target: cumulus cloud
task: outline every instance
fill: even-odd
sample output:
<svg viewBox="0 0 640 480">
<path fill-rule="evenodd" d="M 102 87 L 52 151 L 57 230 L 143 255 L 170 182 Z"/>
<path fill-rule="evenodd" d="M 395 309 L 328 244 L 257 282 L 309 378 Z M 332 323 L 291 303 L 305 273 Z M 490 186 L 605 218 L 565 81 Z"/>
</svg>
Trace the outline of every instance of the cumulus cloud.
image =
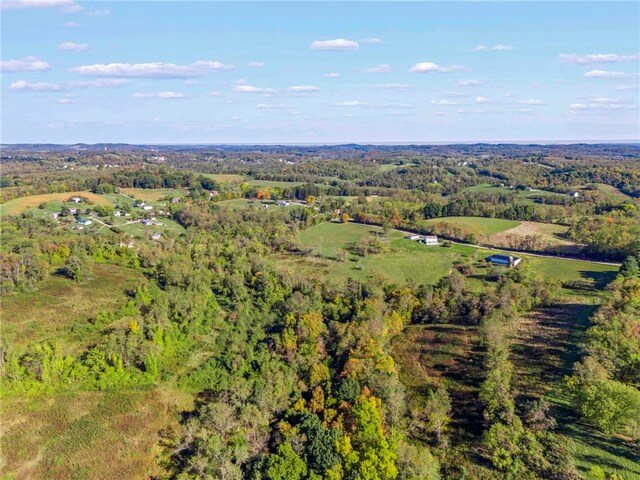
<svg viewBox="0 0 640 480">
<path fill-rule="evenodd" d="M 640 61 L 640 54 L 630 55 L 625 55 L 613 54 L 589 54 L 585 55 L 571 54 L 559 54 L 558 59 L 559 63 L 564 63 L 580 65 L 589 65 L 603 63 L 614 63 L 636 61 Z"/>
<path fill-rule="evenodd" d="M 58 45 L 58 50 L 67 51 L 85 51 L 90 49 L 90 45 L 88 44 L 82 44 L 71 42 L 63 42 Z"/>
<path fill-rule="evenodd" d="M 475 102 L 479 104 L 484 104 L 489 103 L 490 100 L 486 97 L 482 96 L 478 96 L 477 98 L 476 96 Z"/>
<path fill-rule="evenodd" d="M 355 100 L 351 100 L 353 101 L 345 101 L 341 102 L 333 103 L 333 106 L 340 107 L 356 107 L 369 106 L 370 104 L 368 103 Z"/>
<path fill-rule="evenodd" d="M 264 88 L 252 86 L 244 84 L 240 84 L 233 87 L 233 91 L 240 93 L 250 93 L 267 94 L 271 94 L 275 92 L 275 90 L 268 88 Z"/>
<path fill-rule="evenodd" d="M 481 86 L 485 84 L 485 82 L 479 80 L 473 79 L 462 79 L 457 81 L 454 85 L 455 86 L 460 87 L 464 87 Z"/>
<path fill-rule="evenodd" d="M 328 40 L 321 40 L 315 41 L 311 43 L 310 48 L 314 50 L 339 51 L 350 51 L 359 49 L 359 43 L 356 41 L 339 38 L 338 39 Z"/>
<path fill-rule="evenodd" d="M 21 80 L 11 83 L 9 89 L 14 90 L 43 91 L 60 91 L 95 88 L 108 88 L 125 86 L 131 83 L 129 80 L 119 79 L 100 79 L 92 81 L 74 81 L 54 83 L 44 82 L 28 82 L 24 80 Z"/>
<path fill-rule="evenodd" d="M 496 45 L 491 46 L 483 45 L 479 45 L 474 48 L 475 51 L 485 51 L 489 50 L 498 51 L 509 51 L 514 49 L 514 47 L 508 45 L 498 44 Z"/>
<path fill-rule="evenodd" d="M 390 65 L 386 64 L 380 64 L 380 65 L 363 69 L 363 73 L 368 74 L 376 74 L 387 73 L 391 72 L 392 69 Z"/>
<path fill-rule="evenodd" d="M 254 61 L 255 62 L 250 62 L 249 61 L 248 66 L 256 68 L 262 67 L 266 64 L 264 62 L 260 62 Z"/>
<path fill-rule="evenodd" d="M 459 105 L 459 103 L 457 102 L 452 101 L 448 100 L 432 100 L 430 103 L 434 105 L 445 106 L 452 106 Z"/>
<path fill-rule="evenodd" d="M 89 16 L 97 17 L 102 16 L 107 16 L 111 14 L 110 10 L 106 8 L 102 9 L 100 9 L 92 11 L 86 12 L 86 15 Z"/>
<path fill-rule="evenodd" d="M 140 63 L 136 64 L 122 63 L 98 64 L 82 66 L 72 69 L 72 72 L 82 75 L 90 76 L 109 77 L 131 77 L 154 78 L 185 78 L 201 76 L 209 72 L 222 71 L 230 70 L 235 67 L 216 61 L 200 61 L 187 65 L 182 65 L 170 63 L 154 62 L 156 63 Z"/>
<path fill-rule="evenodd" d="M 416 64 L 408 70 L 412 73 L 430 73 L 434 72 L 447 73 L 466 69 L 466 67 L 459 65 L 443 66 L 430 62 L 421 62 Z"/>
<path fill-rule="evenodd" d="M 293 86 L 288 89 L 290 92 L 301 93 L 316 92 L 320 90 L 320 88 L 316 86 L 310 85 L 302 85 L 298 86 Z"/>
<path fill-rule="evenodd" d="M 617 79 L 633 77 L 639 75 L 636 73 L 630 73 L 618 71 L 594 70 L 587 72 L 582 75 L 587 78 L 610 79 Z"/>
<path fill-rule="evenodd" d="M 70 13 L 83 10 L 84 9 L 73 0 L 6 0 L 0 3 L 0 7 L 3 9 L 17 9 L 40 8 L 57 8 Z"/>
<path fill-rule="evenodd" d="M 323 75 L 325 78 L 340 78 L 341 76 L 340 74 L 333 72 L 329 73 L 327 73 Z"/>
<path fill-rule="evenodd" d="M 522 100 L 517 103 L 523 105 L 536 106 L 540 106 L 545 104 L 542 100 L 538 99 L 525 99 L 527 100 Z"/>
<path fill-rule="evenodd" d="M 360 40 L 361 43 L 378 44 L 382 43 L 382 40 L 379 38 L 373 37 L 369 37 L 371 38 L 365 38 Z"/>
<path fill-rule="evenodd" d="M 622 84 L 624 85 L 619 85 L 615 87 L 615 90 L 618 91 L 623 91 L 634 90 L 638 88 L 638 86 L 637 85 L 633 86 L 635 85 Z"/>
<path fill-rule="evenodd" d="M 583 99 L 583 102 L 571 104 L 569 107 L 570 111 L 589 110 L 626 110 L 637 109 L 638 107 L 636 102 L 628 98 L 620 97 L 611 97 L 600 95 L 592 95 Z"/>
<path fill-rule="evenodd" d="M 49 63 L 33 56 L 29 56 L 19 60 L 9 60 L 0 62 L 0 71 L 5 72 L 14 72 L 37 71 L 45 71 L 50 69 Z"/>
<path fill-rule="evenodd" d="M 287 105 L 277 104 L 260 103 L 256 105 L 257 108 L 264 109 L 282 109 L 289 108 Z"/>
<path fill-rule="evenodd" d="M 148 93 L 136 93 L 132 96 L 135 98 L 142 99 L 181 99 L 186 98 L 186 94 L 170 91 L 164 91 L 166 92 Z"/>
</svg>

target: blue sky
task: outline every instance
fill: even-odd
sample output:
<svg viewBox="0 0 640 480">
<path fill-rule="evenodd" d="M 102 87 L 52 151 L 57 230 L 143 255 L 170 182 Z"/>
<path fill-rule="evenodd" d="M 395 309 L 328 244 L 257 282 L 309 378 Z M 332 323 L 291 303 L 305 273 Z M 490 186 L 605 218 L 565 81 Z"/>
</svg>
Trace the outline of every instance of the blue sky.
<svg viewBox="0 0 640 480">
<path fill-rule="evenodd" d="M 73 0 L 2 0 L 2 143 L 18 142 L 237 143 L 527 141 L 603 141 L 640 139 L 639 101 L 640 2 L 448 2 L 357 2 L 345 3 L 323 2 L 77 2 Z"/>
</svg>

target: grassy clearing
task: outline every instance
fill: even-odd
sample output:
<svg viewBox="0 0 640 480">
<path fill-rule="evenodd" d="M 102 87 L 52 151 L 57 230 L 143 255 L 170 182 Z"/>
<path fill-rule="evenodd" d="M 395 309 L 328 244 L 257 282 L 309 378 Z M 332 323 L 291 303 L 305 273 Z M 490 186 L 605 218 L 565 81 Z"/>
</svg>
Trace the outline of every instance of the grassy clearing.
<svg viewBox="0 0 640 480">
<path fill-rule="evenodd" d="M 520 321 L 515 329 L 511 357 L 515 367 L 514 386 L 519 402 L 544 396 L 549 400 L 554 415 L 558 422 L 558 431 L 572 440 L 575 446 L 574 458 L 580 471 L 585 474 L 593 465 L 599 465 L 608 473 L 616 473 L 626 480 L 640 479 L 640 464 L 637 460 L 637 452 L 631 444 L 621 439 L 604 436 L 588 425 L 581 422 L 575 415 L 564 387 L 563 379 L 565 375 L 570 375 L 574 364 L 580 357 L 579 346 L 589 325 L 589 318 L 596 309 L 595 298 L 565 298 L 566 303 L 530 312 Z"/>
<path fill-rule="evenodd" d="M 301 236 L 301 247 L 311 250 L 311 255 L 281 255 L 274 257 L 276 266 L 289 271 L 335 282 L 343 281 L 350 277 L 362 279 L 374 273 L 388 277 L 392 282 L 401 283 L 411 282 L 433 284 L 449 273 L 455 262 L 464 261 L 480 266 L 484 265 L 484 258 L 494 252 L 469 246 L 453 244 L 450 248 L 439 246 L 426 246 L 417 242 L 405 239 L 403 232 L 393 231 L 389 232 L 390 252 L 361 258 L 350 251 L 361 238 L 371 235 L 382 235 L 382 228 L 350 223 L 344 224 L 326 222 L 305 230 Z M 573 260 L 519 255 L 536 271 L 540 272 L 544 277 L 561 281 L 592 280 L 597 288 L 607 283 L 614 277 L 618 267 Z M 346 251 L 346 262 L 339 261 L 341 251 Z"/>
<path fill-rule="evenodd" d="M 152 189 L 130 188 L 120 188 L 120 192 L 131 197 L 147 202 L 157 202 L 166 197 L 181 197 L 186 195 L 187 191 L 183 189 Z"/>
<path fill-rule="evenodd" d="M 177 426 L 178 412 L 189 408 L 191 403 L 190 396 L 175 390 L 157 389 L 150 391 L 86 392 L 58 394 L 44 398 L 4 398 L 3 403 L 1 447 L 3 479 L 60 480 L 64 479 L 87 480 L 133 479 L 154 478 L 163 473 L 158 463 L 160 431 L 167 428 Z"/>
<path fill-rule="evenodd" d="M 258 207 L 261 205 L 261 202 L 257 200 L 247 199 L 241 198 L 243 199 L 236 199 L 217 202 L 215 204 L 225 208 L 238 209 L 248 208 L 253 206 Z"/>
<path fill-rule="evenodd" d="M 30 207 L 35 208 L 43 202 L 64 202 L 71 197 L 77 196 L 86 198 L 94 203 L 102 205 L 109 205 L 110 201 L 100 196 L 88 191 L 75 191 L 77 192 L 55 193 L 29 196 L 14 199 L 0 205 L 0 215 L 15 215 L 20 213 Z M 86 206 L 86 204 L 72 204 L 75 206 Z"/>
<path fill-rule="evenodd" d="M 564 236 L 568 230 L 567 226 L 551 224 L 523 221 L 517 227 L 494 234 L 489 237 L 489 242 L 493 245 L 507 247 L 511 247 L 511 237 L 515 239 L 524 239 L 525 237 L 534 236 L 540 239 L 540 244 L 545 244 L 550 247 L 555 246 L 571 246 L 578 247 L 575 243 L 565 239 Z"/>
<path fill-rule="evenodd" d="M 434 224 L 445 222 L 446 223 L 463 227 L 467 230 L 483 237 L 488 238 L 492 235 L 514 228 L 520 225 L 520 222 L 516 221 L 493 218 L 475 217 L 441 217 L 428 220 L 427 223 Z"/>
<path fill-rule="evenodd" d="M 68 348 L 79 351 L 96 339 L 100 332 L 95 331 L 91 335 L 84 327 L 88 326 L 88 320 L 101 311 L 112 309 L 123 304 L 126 298 L 125 292 L 144 281 L 144 277 L 135 271 L 119 266 L 104 264 L 93 264 L 93 278 L 85 283 L 78 284 L 59 275 L 52 274 L 46 278 L 38 289 L 32 292 L 17 292 L 4 295 L 2 305 L 2 330 L 3 336 L 13 348 L 27 345 L 30 341 L 56 340 Z"/>
<path fill-rule="evenodd" d="M 185 229 L 180 224 L 173 220 L 166 218 L 161 218 L 157 221 L 163 225 L 145 225 L 140 222 L 116 225 L 118 229 L 136 238 L 143 239 L 151 237 L 154 234 L 174 234 L 178 235 L 185 232 Z"/>
</svg>

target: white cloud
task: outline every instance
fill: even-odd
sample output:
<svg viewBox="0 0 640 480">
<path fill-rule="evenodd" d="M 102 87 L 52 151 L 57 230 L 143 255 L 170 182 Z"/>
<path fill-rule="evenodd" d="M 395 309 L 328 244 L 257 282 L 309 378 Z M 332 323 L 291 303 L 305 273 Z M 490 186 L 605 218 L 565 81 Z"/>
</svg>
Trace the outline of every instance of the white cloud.
<svg viewBox="0 0 640 480">
<path fill-rule="evenodd" d="M 334 103 L 333 102 L 333 106 L 340 107 L 359 107 L 368 106 L 371 104 L 364 102 L 362 102 L 355 100 L 351 101 L 346 101 Z"/>
<path fill-rule="evenodd" d="M 490 100 L 486 97 L 482 96 L 478 96 L 477 98 L 476 96 L 475 102 L 479 104 L 485 104 L 490 102 Z"/>
<path fill-rule="evenodd" d="M 436 64 L 431 62 L 421 62 L 416 64 L 408 70 L 412 73 L 429 73 L 436 72 L 447 73 L 466 69 L 466 67 L 460 65 L 442 66 Z"/>
<path fill-rule="evenodd" d="M 339 38 L 337 39 L 320 41 L 316 41 L 312 42 L 310 48 L 314 50 L 341 51 L 350 51 L 359 49 L 359 43 L 356 41 Z"/>
<path fill-rule="evenodd" d="M 601 95 L 591 95 L 587 97 L 582 97 L 583 102 L 571 104 L 569 107 L 570 111 L 574 113 L 580 110 L 629 110 L 638 108 L 637 102 L 631 99 L 623 97 L 609 97 Z"/>
<path fill-rule="evenodd" d="M 233 92 L 244 93 L 253 93 L 266 94 L 270 94 L 275 92 L 275 90 L 268 88 L 264 88 L 252 86 L 244 84 L 240 84 L 233 87 Z"/>
<path fill-rule="evenodd" d="M 457 102 L 452 101 L 448 100 L 432 100 L 430 103 L 434 105 L 447 106 L 455 106 L 460 104 Z"/>
<path fill-rule="evenodd" d="M 14 72 L 37 71 L 45 71 L 50 69 L 49 63 L 33 56 L 29 56 L 19 60 L 9 60 L 0 62 L 0 71 L 5 72 Z"/>
<path fill-rule="evenodd" d="M 380 64 L 380 65 L 363 69 L 363 73 L 368 74 L 376 74 L 387 73 L 391 72 L 392 69 L 390 65 L 386 64 Z"/>
<path fill-rule="evenodd" d="M 90 49 L 90 45 L 88 44 L 80 44 L 72 42 L 63 42 L 58 45 L 58 50 L 67 51 L 85 51 Z"/>
<path fill-rule="evenodd" d="M 640 54 L 630 55 L 606 54 L 590 54 L 586 55 L 570 54 L 560 54 L 558 57 L 558 61 L 562 63 L 581 65 L 589 65 L 603 63 L 615 63 L 640 60 Z"/>
<path fill-rule="evenodd" d="M 224 95 L 220 92 L 216 91 L 213 91 L 208 93 L 208 96 L 216 97 L 220 97 Z"/>
<path fill-rule="evenodd" d="M 92 81 L 73 81 L 56 83 L 40 82 L 34 82 L 32 83 L 22 80 L 11 83 L 9 89 L 14 90 L 45 91 L 62 91 L 79 89 L 98 88 L 108 88 L 125 86 L 131 83 L 129 80 L 119 79 L 99 79 Z"/>
<path fill-rule="evenodd" d="M 633 77 L 639 75 L 636 73 L 630 73 L 617 71 L 595 70 L 587 72 L 582 75 L 587 78 L 612 79 L 617 79 Z"/>
<path fill-rule="evenodd" d="M 110 10 L 106 8 L 103 9 L 95 10 L 94 11 L 86 12 L 86 15 L 89 16 L 97 17 L 102 16 L 107 16 L 111 14 Z"/>
<path fill-rule="evenodd" d="M 73 0 L 5 0 L 0 3 L 0 7 L 3 9 L 17 9 L 40 8 L 58 8 L 69 13 L 76 12 L 84 9 Z"/>
<path fill-rule="evenodd" d="M 262 67 L 266 64 L 264 62 L 260 62 L 254 61 L 256 62 L 249 62 L 248 65 L 250 67 L 257 68 Z"/>
<path fill-rule="evenodd" d="M 473 79 L 462 79 L 457 81 L 454 85 L 455 86 L 459 87 L 463 87 L 480 86 L 485 84 L 485 82 L 479 80 Z"/>
<path fill-rule="evenodd" d="M 475 51 L 485 51 L 489 50 L 498 51 L 509 51 L 514 49 L 514 47 L 508 45 L 498 44 L 496 45 L 491 46 L 483 45 L 479 45 L 474 48 Z"/>
<path fill-rule="evenodd" d="M 320 90 L 320 88 L 316 86 L 308 85 L 303 85 L 299 86 L 293 86 L 288 89 L 290 92 L 301 93 L 316 92 Z"/>
<path fill-rule="evenodd" d="M 186 98 L 186 94 L 170 91 L 165 92 L 151 93 L 136 93 L 132 96 L 135 98 L 142 99 L 179 99 Z"/>
<path fill-rule="evenodd" d="M 64 27 L 69 28 L 75 28 L 83 26 L 82 24 L 75 22 L 65 22 L 63 25 Z"/>
<path fill-rule="evenodd" d="M 323 75 L 326 78 L 340 78 L 341 76 L 340 74 L 333 72 L 331 73 L 327 73 Z"/>
<path fill-rule="evenodd" d="M 481 109 L 470 110 L 466 109 L 458 109 L 456 112 L 460 114 L 484 114 L 489 113 L 488 111 Z"/>
<path fill-rule="evenodd" d="M 522 100 L 518 102 L 518 104 L 525 105 L 536 106 L 540 106 L 545 104 L 542 100 L 536 99 L 529 99 L 525 100 Z"/>
<path fill-rule="evenodd" d="M 256 105 L 257 108 L 264 109 L 282 109 L 289 108 L 287 105 L 277 104 L 260 103 Z"/>
<path fill-rule="evenodd" d="M 209 72 L 230 70 L 235 67 L 216 61 L 200 61 L 187 65 L 181 65 L 161 62 L 132 64 L 126 63 L 96 64 L 77 67 L 71 71 L 81 75 L 91 76 L 114 77 L 132 77 L 155 78 L 185 78 L 201 76 Z"/>
<path fill-rule="evenodd" d="M 634 90 L 638 88 L 637 84 L 636 86 L 632 85 L 625 84 L 627 85 L 619 85 L 615 87 L 615 90 L 618 91 L 623 91 Z"/>
<path fill-rule="evenodd" d="M 365 38 L 360 40 L 361 43 L 378 44 L 383 43 L 381 39 L 374 37 L 370 37 L 372 38 Z"/>
<path fill-rule="evenodd" d="M 446 92 L 445 95 L 449 97 L 459 98 L 460 97 L 465 97 L 469 95 L 470 94 L 460 92 L 450 91 L 451 92 Z"/>
<path fill-rule="evenodd" d="M 391 90 L 404 91 L 410 90 L 412 88 L 411 85 L 407 84 L 397 83 L 385 83 L 387 84 L 375 85 L 374 86 L 375 88 Z"/>
<path fill-rule="evenodd" d="M 57 103 L 62 104 L 71 104 L 75 103 L 76 95 L 66 94 L 62 96 L 57 100 Z"/>
</svg>

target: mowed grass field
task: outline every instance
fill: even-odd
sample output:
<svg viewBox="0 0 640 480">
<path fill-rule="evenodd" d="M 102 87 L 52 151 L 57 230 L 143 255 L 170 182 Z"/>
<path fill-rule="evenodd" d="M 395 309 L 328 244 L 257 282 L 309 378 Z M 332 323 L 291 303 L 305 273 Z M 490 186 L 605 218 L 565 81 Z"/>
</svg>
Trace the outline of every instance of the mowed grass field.
<svg viewBox="0 0 640 480">
<path fill-rule="evenodd" d="M 187 190 L 183 189 L 152 189 L 130 188 L 119 188 L 120 192 L 128 196 L 147 202 L 157 202 L 165 197 L 181 197 L 187 194 Z"/>
<path fill-rule="evenodd" d="M 157 457 L 160 452 L 161 433 L 164 429 L 177 427 L 180 412 L 190 408 L 192 404 L 191 395 L 172 389 L 158 388 L 144 391 L 90 392 L 72 392 L 34 398 L 2 398 L 0 458 L 4 480 L 106 480 L 164 478 Z"/>
<path fill-rule="evenodd" d="M 57 193 L 37 195 L 23 197 L 11 200 L 1 205 L 0 206 L 0 215 L 15 215 L 20 213 L 29 207 L 36 208 L 43 202 L 64 202 L 70 198 L 76 196 L 84 197 L 97 204 L 104 205 L 110 205 L 109 201 L 101 196 L 88 191 L 77 191 L 75 192 Z"/>
<path fill-rule="evenodd" d="M 343 281 L 348 278 L 364 278 L 373 273 L 382 274 L 395 283 L 404 283 L 408 282 L 434 284 L 450 272 L 454 264 L 461 261 L 473 263 L 479 266 L 484 265 L 484 258 L 494 252 L 469 246 L 453 244 L 449 247 L 439 246 L 428 246 L 404 238 L 404 233 L 397 231 L 391 231 L 388 236 L 390 247 L 388 253 L 364 257 L 359 257 L 350 251 L 363 237 L 382 234 L 382 228 L 351 223 L 343 224 L 332 222 L 325 222 L 303 231 L 300 240 L 302 248 L 310 250 L 311 255 L 281 255 L 274 257 L 276 267 L 335 282 Z M 535 270 L 547 278 L 563 282 L 590 279 L 598 286 L 610 281 L 617 271 L 617 267 L 567 259 L 537 257 L 529 255 L 518 255 Z M 347 252 L 345 262 L 339 261 L 341 249 Z"/>
<path fill-rule="evenodd" d="M 1 315 L 3 339 L 7 339 L 12 348 L 19 348 L 31 342 L 54 341 L 79 351 L 94 340 L 89 327 L 89 320 L 99 312 L 116 308 L 126 302 L 126 292 L 145 282 L 145 278 L 140 274 L 130 269 L 108 264 L 93 264 L 92 269 L 92 278 L 84 283 L 78 283 L 56 274 L 50 274 L 34 292 L 14 292 L 3 295 Z"/>
<path fill-rule="evenodd" d="M 439 217 L 427 221 L 428 224 L 432 224 L 445 223 L 462 227 L 466 230 L 472 232 L 485 238 L 489 238 L 490 236 L 516 227 L 520 225 L 519 221 L 492 218 L 478 217 Z"/>
<path fill-rule="evenodd" d="M 247 183 L 252 186 L 259 187 L 269 187 L 276 188 L 274 187 L 283 188 L 292 188 L 297 186 L 301 186 L 304 182 L 289 182 L 281 181 L 259 180 L 249 180 Z"/>
</svg>

